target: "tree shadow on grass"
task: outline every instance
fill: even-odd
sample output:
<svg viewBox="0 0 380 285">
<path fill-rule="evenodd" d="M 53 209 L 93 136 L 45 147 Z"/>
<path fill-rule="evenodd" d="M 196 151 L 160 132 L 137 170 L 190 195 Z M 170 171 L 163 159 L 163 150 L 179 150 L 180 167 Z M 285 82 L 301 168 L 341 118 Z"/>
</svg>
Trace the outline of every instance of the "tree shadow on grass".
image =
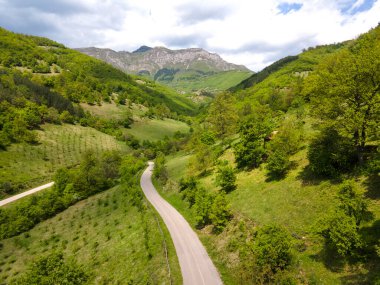
<svg viewBox="0 0 380 285">
<path fill-rule="evenodd" d="M 341 272 L 346 264 L 346 260 L 341 257 L 332 249 L 326 244 L 325 244 L 321 251 L 319 253 L 309 256 L 313 259 L 318 262 L 322 262 L 330 271 L 335 272 Z"/>
<path fill-rule="evenodd" d="M 366 187 L 367 191 L 366 196 L 371 199 L 374 199 L 379 200 L 380 198 L 380 177 L 378 174 L 374 174 L 369 176 L 368 176 L 364 183 L 364 184 Z"/>
<path fill-rule="evenodd" d="M 333 179 L 316 175 L 311 169 L 312 168 L 308 165 L 301 171 L 297 177 L 297 179 L 301 180 L 302 182 L 302 186 L 311 186 L 318 185 L 323 182 L 325 181 L 329 181 L 333 183 L 334 183 L 335 180 L 337 183 L 336 179 Z"/>
<path fill-rule="evenodd" d="M 355 285 L 380 284 L 380 258 L 376 253 L 376 245 L 379 245 L 380 237 L 380 220 L 377 220 L 368 226 L 360 229 L 360 233 L 364 240 L 364 247 L 356 252 L 355 257 L 348 258 L 346 259 L 341 257 L 332 249 L 326 244 L 320 252 L 310 257 L 316 261 L 321 262 L 332 272 L 347 272 L 347 265 L 349 269 L 348 274 L 344 274 L 344 276 L 340 277 L 342 284 Z"/>
</svg>

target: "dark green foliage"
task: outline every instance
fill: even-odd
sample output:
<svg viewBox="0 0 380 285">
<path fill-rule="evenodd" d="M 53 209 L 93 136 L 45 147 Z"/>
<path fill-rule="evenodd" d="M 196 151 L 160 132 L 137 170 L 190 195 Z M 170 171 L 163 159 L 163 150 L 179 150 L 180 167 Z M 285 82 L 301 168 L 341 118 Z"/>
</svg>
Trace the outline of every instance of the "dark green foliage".
<svg viewBox="0 0 380 285">
<path fill-rule="evenodd" d="M 339 135 L 337 131 L 333 129 L 324 129 L 310 144 L 308 153 L 308 157 L 310 164 L 310 168 L 315 174 L 325 176 L 335 176 L 340 173 L 350 170 L 357 160 L 357 156 L 355 154 L 355 149 L 350 140 Z"/>
<path fill-rule="evenodd" d="M 299 151 L 303 136 L 303 126 L 301 122 L 290 116 L 285 118 L 280 127 L 276 132 L 273 132 L 269 138 L 270 139 L 269 146 L 269 154 L 267 168 L 269 172 L 269 176 L 273 178 L 281 178 L 285 176 L 291 165 L 289 157 Z"/>
<path fill-rule="evenodd" d="M 134 178 L 138 172 L 146 166 L 146 162 L 141 159 L 137 159 L 137 158 L 130 155 L 125 155 L 127 156 L 123 156 L 119 170 L 119 174 L 123 182 L 129 181 L 130 180 Z"/>
<path fill-rule="evenodd" d="M 213 225 L 213 231 L 217 233 L 218 233 L 222 232 L 225 227 L 230 219 L 232 218 L 232 214 L 229 209 L 229 205 L 228 205 L 224 192 L 217 194 L 214 198 L 211 208 L 210 218 Z"/>
<path fill-rule="evenodd" d="M 198 228 L 202 228 L 207 225 L 212 224 L 211 215 L 212 207 L 214 198 L 212 195 L 208 194 L 204 188 L 198 188 L 195 194 L 195 202 L 193 206 L 195 213 L 195 218 L 197 225 Z"/>
<path fill-rule="evenodd" d="M 211 128 L 217 137 L 222 138 L 232 134 L 236 128 L 237 119 L 238 119 L 236 110 L 234 105 L 235 99 L 232 94 L 225 92 L 216 96 L 209 109 L 208 112 L 207 122 L 210 124 Z"/>
<path fill-rule="evenodd" d="M 340 190 L 338 196 L 340 203 L 340 209 L 348 216 L 353 217 L 358 228 L 362 221 L 368 221 L 372 219 L 372 214 L 368 210 L 369 201 L 364 197 L 364 191 L 355 184 L 352 180 L 347 180 L 340 186 Z"/>
<path fill-rule="evenodd" d="M 230 166 L 223 166 L 225 167 L 221 167 L 218 169 L 218 173 L 216 177 L 216 184 L 222 188 L 220 189 L 226 193 L 229 193 L 236 189 L 237 185 L 236 184 L 236 177 L 234 169 Z"/>
<path fill-rule="evenodd" d="M 168 176 L 167 170 L 165 165 L 166 161 L 165 155 L 163 153 L 159 153 L 156 158 L 155 161 L 155 165 L 153 171 L 153 176 L 158 179 L 163 183 L 166 183 Z"/>
<path fill-rule="evenodd" d="M 238 168 L 251 168 L 258 167 L 263 160 L 264 155 L 266 151 L 264 147 L 264 141 L 266 137 L 268 137 L 272 129 L 271 122 L 262 118 L 249 117 L 240 124 L 239 132 L 240 136 L 240 142 L 236 144 L 234 150 L 235 154 L 235 158 Z"/>
<path fill-rule="evenodd" d="M 198 187 L 196 178 L 194 176 L 190 176 L 190 177 L 186 179 L 184 178 L 181 179 L 179 185 L 179 191 L 181 192 L 182 196 L 182 198 L 188 202 L 190 207 L 192 207 L 195 203 L 196 194 L 198 190 Z"/>
<path fill-rule="evenodd" d="M 11 284 L 18 285 L 48 285 L 55 284 L 70 285 L 74 285 L 85 284 L 89 277 L 89 274 L 80 266 L 73 260 L 65 260 L 63 254 L 55 252 L 47 256 L 37 259 L 30 267 L 27 272 L 20 277 L 15 279 Z"/>
<path fill-rule="evenodd" d="M 200 140 L 203 144 L 208 145 L 210 146 L 214 144 L 216 140 L 215 135 L 213 132 L 206 131 L 201 133 Z"/>
<path fill-rule="evenodd" d="M 347 144 L 350 150 L 354 147 L 357 158 L 355 163 L 362 165 L 365 159 L 364 154 L 367 143 L 371 140 L 374 141 L 378 140 L 378 132 L 380 104 L 380 30 L 377 28 L 361 36 L 348 48 L 341 51 L 323 60 L 313 74 L 307 78 L 304 90 L 305 95 L 310 101 L 312 105 L 313 115 L 319 119 L 319 125 L 324 129 L 330 128 L 337 132 L 335 139 L 341 139 Z M 343 164 L 347 163 L 342 156 Z"/>
<path fill-rule="evenodd" d="M 197 185 L 196 178 L 192 176 L 186 179 L 181 179 L 179 189 L 182 194 L 182 198 L 188 202 L 190 207 L 194 209 L 195 215 L 196 225 L 198 228 L 202 228 L 207 225 L 213 225 L 213 231 L 217 233 L 221 232 L 232 217 L 232 214 L 229 208 L 224 191 L 217 194 L 213 194 L 207 193 L 205 189 Z"/>
<path fill-rule="evenodd" d="M 338 194 L 339 202 L 338 207 L 333 215 L 326 220 L 325 227 L 321 232 L 322 236 L 325 237 L 327 247 L 338 253 L 341 257 L 354 256 L 358 253 L 358 249 L 363 248 L 363 240 L 359 233 L 359 228 L 362 221 L 369 221 L 372 217 L 372 213 L 368 211 L 368 201 L 364 196 L 364 192 L 352 181 L 345 181 L 341 186 Z"/>
<path fill-rule="evenodd" d="M 281 177 L 285 175 L 290 166 L 289 156 L 281 149 L 277 149 L 269 155 L 267 167 L 268 170 L 270 175 L 276 177 Z"/>
<path fill-rule="evenodd" d="M 341 257 L 352 256 L 354 255 L 356 250 L 362 247 L 362 241 L 357 229 L 356 223 L 354 218 L 347 215 L 341 211 L 337 211 L 334 216 L 330 218 L 327 222 L 327 228 L 321 233 L 325 237 L 327 246 L 337 252 Z"/>
<path fill-rule="evenodd" d="M 254 237 L 252 249 L 255 257 L 255 265 L 258 275 L 254 277 L 259 283 L 264 282 L 269 282 L 274 278 L 275 274 L 286 269 L 291 265 L 292 259 L 292 254 L 291 250 L 292 246 L 292 241 L 288 232 L 282 227 L 274 225 L 267 225 L 269 226 L 264 226 L 258 230 L 255 237 Z"/>
</svg>

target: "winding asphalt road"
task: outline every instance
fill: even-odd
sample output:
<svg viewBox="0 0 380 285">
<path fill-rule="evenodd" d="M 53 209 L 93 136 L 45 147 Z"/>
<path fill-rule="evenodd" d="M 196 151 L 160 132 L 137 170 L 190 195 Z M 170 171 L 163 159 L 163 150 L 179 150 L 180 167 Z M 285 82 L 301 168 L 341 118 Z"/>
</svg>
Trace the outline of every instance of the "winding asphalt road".
<svg viewBox="0 0 380 285">
<path fill-rule="evenodd" d="M 160 196 L 154 187 L 151 180 L 152 172 L 154 166 L 154 162 L 149 162 L 149 165 L 142 175 L 140 184 L 143 191 L 149 202 L 153 205 L 160 215 L 165 223 L 170 233 L 176 250 L 179 261 L 183 279 L 183 284 L 188 285 L 210 285 L 223 284 L 219 274 L 195 232 L 192 229 L 186 220 L 167 202 Z"/>
<path fill-rule="evenodd" d="M 46 184 L 32 189 L 21 193 L 8 198 L 0 201 L 0 206 L 2 206 L 15 201 L 26 196 L 33 194 L 44 189 L 49 188 L 53 186 L 54 182 L 51 182 Z"/>
</svg>

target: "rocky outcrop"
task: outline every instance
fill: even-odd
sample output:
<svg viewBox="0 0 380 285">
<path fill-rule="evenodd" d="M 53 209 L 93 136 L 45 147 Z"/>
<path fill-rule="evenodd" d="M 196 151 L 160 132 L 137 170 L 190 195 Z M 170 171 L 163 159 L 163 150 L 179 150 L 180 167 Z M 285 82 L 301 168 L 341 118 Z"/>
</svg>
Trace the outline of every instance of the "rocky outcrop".
<svg viewBox="0 0 380 285">
<path fill-rule="evenodd" d="M 155 77 L 156 73 L 163 69 L 180 71 L 192 70 L 203 73 L 215 73 L 234 70 L 247 71 L 249 70 L 244 66 L 232 64 L 225 61 L 217 54 L 208 52 L 199 48 L 193 48 L 177 50 L 173 50 L 163 47 L 158 47 L 152 48 L 145 46 L 143 46 L 133 52 L 127 52 L 123 51 L 117 52 L 110 49 L 102 49 L 93 47 L 87 48 L 78 48 L 77 50 L 83 53 L 105 61 L 122 70 L 128 73 L 139 74 L 148 74 L 153 78 Z"/>
</svg>

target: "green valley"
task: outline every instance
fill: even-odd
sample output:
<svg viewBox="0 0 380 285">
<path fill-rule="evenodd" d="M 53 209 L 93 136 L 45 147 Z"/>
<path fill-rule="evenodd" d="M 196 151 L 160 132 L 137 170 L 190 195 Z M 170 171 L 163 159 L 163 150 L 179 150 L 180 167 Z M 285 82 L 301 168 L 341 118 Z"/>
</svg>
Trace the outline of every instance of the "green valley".
<svg viewBox="0 0 380 285">
<path fill-rule="evenodd" d="M 197 234 L 219 272 L 224 284 L 380 284 L 380 157 L 379 153 L 380 97 L 380 25 L 350 41 L 307 48 L 301 54 L 286 57 L 253 74 L 247 70 L 228 68 L 206 74 L 192 70 L 178 71 L 158 65 L 146 66 L 141 75 L 129 75 L 110 65 L 45 38 L 17 34 L 0 29 L 0 195 L 6 197 L 54 179 L 53 187 L 0 208 L 0 284 L 58 284 L 68 275 L 68 284 L 182 284 L 181 269 L 170 234 L 158 214 L 146 200 L 139 186 L 140 175 L 150 161 L 154 161 L 153 182 L 163 198 L 180 212 Z M 190 49 L 174 52 L 165 48 L 144 47 L 127 55 L 134 59 L 139 72 L 138 58 L 143 54 L 157 57 L 160 64 L 175 55 L 176 64 L 187 62 L 190 51 L 199 57 L 198 65 L 205 69 L 201 57 L 218 57 L 201 49 Z M 186 93 L 202 90 L 197 96 L 207 95 L 207 100 L 195 100 L 193 95 L 180 94 L 160 82 Z M 113 54 L 112 50 L 94 49 L 90 52 Z M 56 273 L 49 273 L 48 266 L 57 267 Z"/>
</svg>

